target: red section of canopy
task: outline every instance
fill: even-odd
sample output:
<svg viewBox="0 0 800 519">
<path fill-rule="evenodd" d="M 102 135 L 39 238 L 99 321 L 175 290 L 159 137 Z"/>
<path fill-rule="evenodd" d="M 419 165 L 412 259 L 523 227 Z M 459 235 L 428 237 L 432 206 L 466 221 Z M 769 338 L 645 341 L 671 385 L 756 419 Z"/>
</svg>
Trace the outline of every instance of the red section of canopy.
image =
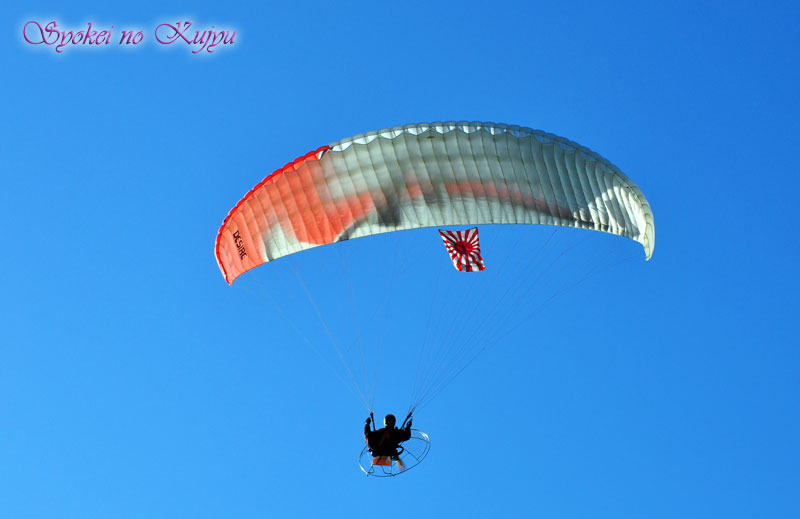
<svg viewBox="0 0 800 519">
<path fill-rule="evenodd" d="M 438 230 L 441 236 L 447 251 L 450 256 L 455 268 L 460 271 L 464 271 L 468 272 L 485 270 L 485 266 L 481 255 L 477 227 L 461 231 L 456 231 Z"/>
<path fill-rule="evenodd" d="M 242 268 L 237 268 L 235 272 L 228 272 L 221 257 L 221 244 L 226 232 L 232 243 L 235 239 L 228 230 L 231 220 L 249 200 L 253 199 L 258 192 L 266 185 L 274 183 L 287 171 L 295 171 L 302 165 L 310 161 L 317 161 L 323 152 L 329 149 L 329 146 L 325 145 L 302 156 L 288 163 L 263 179 L 256 185 L 233 207 L 224 220 L 218 232 L 215 243 L 215 252 L 219 266 L 227 282 L 231 284 L 238 275 L 264 262 L 263 258 L 251 259 L 248 255 L 246 261 L 242 261 Z M 297 217 L 302 220 L 302 216 L 290 217 L 291 222 L 281 222 L 283 228 L 288 228 L 300 238 L 309 238 L 297 230 L 306 228 L 301 221 L 296 222 Z M 251 237 L 245 235 L 241 237 L 247 250 L 254 254 L 257 249 L 253 244 Z M 264 215 L 265 217 L 262 221 L 268 221 L 268 215 Z M 329 240 L 322 243 L 330 243 L 333 239 Z M 292 183 L 298 183 L 297 179 Z"/>
</svg>

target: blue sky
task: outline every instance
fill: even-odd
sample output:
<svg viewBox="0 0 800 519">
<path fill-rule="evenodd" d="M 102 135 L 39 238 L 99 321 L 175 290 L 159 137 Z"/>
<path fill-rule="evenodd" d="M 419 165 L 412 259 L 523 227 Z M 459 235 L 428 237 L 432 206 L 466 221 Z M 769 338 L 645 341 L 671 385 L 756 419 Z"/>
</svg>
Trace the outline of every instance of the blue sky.
<svg viewBox="0 0 800 519">
<path fill-rule="evenodd" d="M 117 4 L 32 2 L 6 8 L 0 46 L 1 202 L 6 232 L 0 264 L 0 508 L 7 517 L 340 517 L 372 513 L 408 517 L 793 517 L 800 514 L 797 439 L 800 433 L 796 300 L 798 251 L 792 208 L 798 201 L 798 8 L 793 2 L 578 2 L 289 3 L 255 5 L 155 2 Z M 324 356 L 332 351 L 287 261 L 266 266 L 232 288 L 225 285 L 212 253 L 215 234 L 228 209 L 266 174 L 313 148 L 357 133 L 398 124 L 437 120 L 486 120 L 528 126 L 568 137 L 602 154 L 636 180 L 655 211 L 657 246 L 649 263 L 632 242 L 610 238 L 596 242 L 602 253 L 628 260 L 571 289 L 486 351 L 416 417 L 415 424 L 432 436 L 432 451 L 421 467 L 390 481 L 364 477 L 356 465 L 365 410 L 333 370 L 273 308 L 276 300 Z M 146 36 L 139 48 L 64 49 L 25 44 L 21 29 L 29 19 L 81 29 L 86 25 L 142 28 Z M 342 262 L 360 274 L 353 283 L 384 287 L 384 273 L 360 271 L 373 253 L 368 239 L 295 257 L 321 303 L 341 287 L 341 280 L 319 266 Z M 427 279 L 454 274 L 433 230 L 402 237 L 413 266 L 391 278 L 398 303 L 420 300 Z M 181 20 L 238 31 L 236 43 L 211 55 L 193 55 L 186 47 L 157 45 L 151 35 L 157 24 Z M 424 313 L 395 309 L 385 317 L 389 349 L 407 360 L 417 345 L 396 330 L 412 335 L 427 325 Z M 398 363 L 382 379 L 375 412 L 403 411 L 411 372 Z M 487 303 L 509 306 L 499 324 L 510 329 L 517 313 L 547 295 L 543 292 L 509 301 L 501 281 L 481 289 Z M 512 255 L 513 231 L 482 229 L 487 265 Z M 334 332 L 347 335 L 349 323 L 329 307 Z M 376 306 L 368 293 L 355 298 L 367 314 Z M 566 287 L 577 270 L 563 269 L 558 286 Z M 374 251 L 391 251 L 395 243 L 378 238 Z M 459 317 L 442 310 L 435 318 L 448 322 Z"/>
</svg>

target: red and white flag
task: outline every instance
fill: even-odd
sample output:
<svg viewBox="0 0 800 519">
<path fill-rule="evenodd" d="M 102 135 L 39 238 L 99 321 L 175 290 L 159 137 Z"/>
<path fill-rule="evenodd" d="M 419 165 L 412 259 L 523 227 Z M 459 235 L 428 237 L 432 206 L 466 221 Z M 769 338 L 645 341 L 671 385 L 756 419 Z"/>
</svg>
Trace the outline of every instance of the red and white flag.
<svg viewBox="0 0 800 519">
<path fill-rule="evenodd" d="M 451 258 L 455 268 L 460 271 L 464 271 L 468 272 L 485 270 L 485 266 L 481 255 L 477 227 L 461 231 L 456 231 L 438 230 L 441 236 L 447 251 Z"/>
</svg>

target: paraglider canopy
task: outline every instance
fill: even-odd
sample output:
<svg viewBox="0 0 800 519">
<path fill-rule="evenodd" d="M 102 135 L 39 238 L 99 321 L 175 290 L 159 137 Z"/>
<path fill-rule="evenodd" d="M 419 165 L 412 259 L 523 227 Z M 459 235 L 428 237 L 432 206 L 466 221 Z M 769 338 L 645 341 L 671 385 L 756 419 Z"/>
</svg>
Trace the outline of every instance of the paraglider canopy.
<svg viewBox="0 0 800 519">
<path fill-rule="evenodd" d="M 625 236 L 642 244 L 647 260 L 652 254 L 655 238 L 653 214 L 641 190 L 613 164 L 581 145 L 551 134 L 517 126 L 492 123 L 450 121 L 407 125 L 370 132 L 320 147 L 277 170 L 254 187 L 229 213 L 219 230 L 216 242 L 216 258 L 227 283 L 232 283 L 239 275 L 266 262 L 314 247 L 382 233 L 436 226 L 492 224 L 535 224 L 589 229 Z"/>
</svg>

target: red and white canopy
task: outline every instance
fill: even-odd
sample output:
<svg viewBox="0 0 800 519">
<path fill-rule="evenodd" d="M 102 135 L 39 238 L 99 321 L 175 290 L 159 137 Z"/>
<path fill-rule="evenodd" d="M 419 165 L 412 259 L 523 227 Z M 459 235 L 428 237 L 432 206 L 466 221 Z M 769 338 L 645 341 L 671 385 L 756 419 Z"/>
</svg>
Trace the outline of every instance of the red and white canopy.
<svg viewBox="0 0 800 519">
<path fill-rule="evenodd" d="M 321 245 L 388 232 L 436 226 L 495 224 L 535 224 L 584 228 L 625 236 L 641 243 L 648 259 L 654 247 L 654 216 L 641 190 L 615 166 L 592 151 L 569 140 L 530 128 L 492 123 L 454 121 L 406 125 L 370 132 L 320 147 L 279 169 L 256 185 L 226 216 L 216 239 L 216 257 L 228 284 L 244 272 L 278 258 Z"/>
</svg>

